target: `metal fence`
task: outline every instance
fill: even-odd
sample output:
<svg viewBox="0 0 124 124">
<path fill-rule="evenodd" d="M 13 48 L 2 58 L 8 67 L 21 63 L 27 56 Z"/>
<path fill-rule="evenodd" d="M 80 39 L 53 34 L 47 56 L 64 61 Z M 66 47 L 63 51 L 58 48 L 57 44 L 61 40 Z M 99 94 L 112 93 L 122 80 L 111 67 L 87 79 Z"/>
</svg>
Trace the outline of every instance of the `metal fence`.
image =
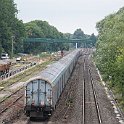
<svg viewBox="0 0 124 124">
<path fill-rule="evenodd" d="M 31 67 L 36 65 L 36 63 L 31 63 L 27 65 L 22 67 L 23 68 L 19 68 L 15 70 L 10 71 L 7 73 L 0 76 L 0 81 L 8 78 L 15 75 L 16 74 L 21 72 L 27 69 L 31 68 Z"/>
</svg>

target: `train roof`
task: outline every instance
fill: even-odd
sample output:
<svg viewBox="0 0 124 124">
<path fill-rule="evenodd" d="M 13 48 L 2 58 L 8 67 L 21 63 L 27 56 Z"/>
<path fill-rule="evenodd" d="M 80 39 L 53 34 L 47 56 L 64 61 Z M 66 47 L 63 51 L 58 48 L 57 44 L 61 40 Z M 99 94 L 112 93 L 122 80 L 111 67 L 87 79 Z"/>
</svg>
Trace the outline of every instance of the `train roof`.
<svg viewBox="0 0 124 124">
<path fill-rule="evenodd" d="M 65 56 L 61 59 L 58 61 L 54 63 L 49 65 L 47 68 L 42 71 L 37 75 L 27 81 L 27 83 L 28 83 L 34 80 L 40 79 L 46 81 L 52 85 L 53 87 L 55 85 L 54 82 L 64 69 L 66 69 L 69 65 L 75 56 L 80 50 L 81 49 L 77 49 L 73 51 L 69 54 Z"/>
</svg>

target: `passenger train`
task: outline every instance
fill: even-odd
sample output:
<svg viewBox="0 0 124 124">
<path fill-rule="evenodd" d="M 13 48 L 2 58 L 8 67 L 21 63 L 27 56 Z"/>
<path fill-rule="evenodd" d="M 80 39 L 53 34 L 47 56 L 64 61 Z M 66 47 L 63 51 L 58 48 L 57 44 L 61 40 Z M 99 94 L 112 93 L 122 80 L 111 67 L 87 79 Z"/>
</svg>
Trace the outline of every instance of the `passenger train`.
<svg viewBox="0 0 124 124">
<path fill-rule="evenodd" d="M 50 65 L 44 70 L 40 72 L 40 73 L 27 81 L 25 85 L 25 105 L 24 109 L 27 116 L 32 117 L 42 117 L 49 116 L 53 113 L 52 112 L 56 107 L 57 102 L 72 72 L 78 59 L 81 54 L 81 50 L 80 49 L 76 49 L 69 54 L 63 57 L 63 58 L 56 62 Z"/>
</svg>

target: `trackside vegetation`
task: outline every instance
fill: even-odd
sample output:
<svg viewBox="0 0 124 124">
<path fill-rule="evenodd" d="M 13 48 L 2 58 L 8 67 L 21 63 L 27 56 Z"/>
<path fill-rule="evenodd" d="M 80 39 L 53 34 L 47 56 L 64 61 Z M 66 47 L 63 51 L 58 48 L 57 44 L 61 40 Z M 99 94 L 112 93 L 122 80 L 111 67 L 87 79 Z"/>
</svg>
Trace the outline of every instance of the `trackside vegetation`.
<svg viewBox="0 0 124 124">
<path fill-rule="evenodd" d="M 120 102 L 124 107 L 124 7 L 117 12 L 113 14 L 109 15 L 99 22 L 97 23 L 96 27 L 98 31 L 98 41 L 97 41 L 95 57 L 96 64 L 100 71 L 103 77 L 104 81 L 106 81 L 109 85 L 114 91 L 117 95 L 117 99 L 121 101 Z"/>
</svg>

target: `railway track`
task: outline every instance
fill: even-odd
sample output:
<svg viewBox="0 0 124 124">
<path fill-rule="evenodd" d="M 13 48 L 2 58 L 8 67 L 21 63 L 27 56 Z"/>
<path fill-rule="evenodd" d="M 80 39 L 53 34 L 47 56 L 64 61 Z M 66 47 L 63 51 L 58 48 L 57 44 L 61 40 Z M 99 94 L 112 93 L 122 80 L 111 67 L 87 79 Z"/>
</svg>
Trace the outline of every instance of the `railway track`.
<svg viewBox="0 0 124 124">
<path fill-rule="evenodd" d="M 97 124 L 102 124 L 102 120 L 100 111 L 99 106 L 99 102 L 98 104 L 96 92 L 94 87 L 94 83 L 91 73 L 90 66 L 88 64 L 88 56 L 87 56 L 83 58 L 85 59 L 84 60 L 83 69 L 85 73 L 84 74 L 83 89 L 82 94 L 83 94 L 82 98 L 83 96 L 82 101 L 83 99 L 82 105 L 83 103 L 82 107 L 83 105 L 82 110 L 82 124 L 90 124 L 88 123 Z M 88 113 L 91 112 L 91 114 Z"/>
<path fill-rule="evenodd" d="M 11 83 L 8 83 L 8 81 L 5 82 L 3 81 L 3 83 L 0 84 L 0 87 L 4 87 L 4 88 L 1 88 L 0 91 L 2 91 L 5 90 L 5 88 L 9 87 L 10 86 L 19 81 L 22 79 L 22 77 L 13 82 L 12 84 Z M 5 87 L 3 86 L 6 85 Z M 7 84 L 7 85 L 6 84 Z"/>
<path fill-rule="evenodd" d="M 4 107 L 6 108 L 4 108 L 0 111 L 0 115 L 6 111 L 8 109 L 9 109 L 17 102 L 24 96 L 22 95 L 18 97 L 14 100 L 14 101 L 7 106 Z"/>
<path fill-rule="evenodd" d="M 14 81 L 11 81 L 11 78 L 9 82 L 9 78 L 8 81 L 2 81 L 2 82 L 0 82 L 0 87 L 5 87 L 0 89 L 0 91 L 3 91 L 4 89 L 16 83 L 16 82 L 18 82 L 23 79 L 23 77 L 26 77 L 32 74 L 33 72 L 32 71 L 25 74 L 25 75 L 21 74 L 22 76 L 18 76 L 14 79 Z M 24 76 L 22 77 L 22 76 Z M 18 73 L 19 74 L 19 73 Z M 14 75 L 15 76 L 15 75 Z"/>
<path fill-rule="evenodd" d="M 23 90 L 21 87 L 21 89 L 17 91 L 10 96 L 10 98 L 8 98 L 8 99 L 1 102 L 0 105 L 1 106 L 0 109 L 0 116 L 14 105 L 24 96 Z M 14 97 L 11 97 L 12 96 Z"/>
<path fill-rule="evenodd" d="M 85 79 L 83 74 L 84 81 L 83 79 L 83 81 L 82 94 L 82 124 L 85 124 Z M 83 67 L 83 73 L 85 70 L 85 60 L 84 58 Z"/>
<path fill-rule="evenodd" d="M 91 84 L 92 86 L 94 99 L 97 113 L 97 117 L 98 117 L 99 124 L 102 124 L 102 120 L 100 112 L 99 104 L 97 100 L 97 96 L 94 86 L 94 82 L 92 77 L 91 74 L 90 68 L 89 67 L 89 72 L 91 80 Z"/>
<path fill-rule="evenodd" d="M 0 104 L 1 104 L 9 98 L 14 95 L 22 89 L 24 88 L 22 87 L 20 88 L 11 94 L 9 95 L 1 101 L 0 100 Z"/>
</svg>

